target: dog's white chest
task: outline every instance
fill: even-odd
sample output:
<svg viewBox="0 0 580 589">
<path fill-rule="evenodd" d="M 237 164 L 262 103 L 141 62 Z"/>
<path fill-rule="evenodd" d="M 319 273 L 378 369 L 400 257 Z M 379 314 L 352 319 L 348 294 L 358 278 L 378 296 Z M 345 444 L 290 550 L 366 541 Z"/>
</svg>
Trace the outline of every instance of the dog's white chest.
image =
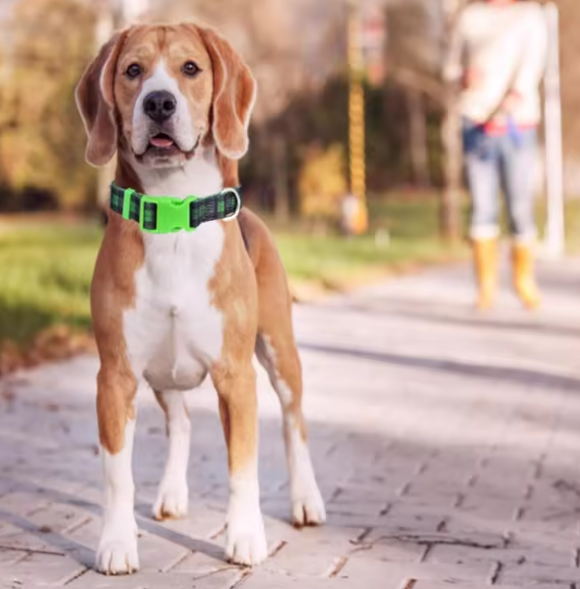
<svg viewBox="0 0 580 589">
<path fill-rule="evenodd" d="M 144 237 L 145 256 L 144 265 L 135 275 L 136 298 L 134 308 L 125 311 L 123 328 L 130 361 L 138 379 L 143 375 L 155 390 L 188 389 L 198 386 L 205 377 L 212 362 L 220 357 L 223 339 L 221 312 L 213 306 L 210 282 L 214 275 L 216 264 L 222 253 L 224 238 L 223 229 L 219 223 L 209 222 L 190 233 L 183 232 L 166 235 L 148 235 Z"/>
</svg>

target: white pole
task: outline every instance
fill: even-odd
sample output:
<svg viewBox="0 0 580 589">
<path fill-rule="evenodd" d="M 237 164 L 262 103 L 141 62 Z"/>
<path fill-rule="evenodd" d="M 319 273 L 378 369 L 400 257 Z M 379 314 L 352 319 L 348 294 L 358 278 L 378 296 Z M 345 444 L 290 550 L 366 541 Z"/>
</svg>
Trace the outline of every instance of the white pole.
<svg viewBox="0 0 580 589">
<path fill-rule="evenodd" d="M 100 0 L 98 7 L 98 18 L 96 27 L 96 38 L 97 50 L 110 39 L 116 27 L 116 25 L 111 4 L 111 0 Z M 121 23 L 116 24 L 125 27 L 137 22 L 144 17 L 149 9 L 149 0 L 121 0 Z M 99 169 L 97 191 L 98 204 L 103 208 L 107 206 L 110 184 L 114 177 L 116 162 L 116 157 L 111 162 Z"/>
<path fill-rule="evenodd" d="M 97 5 L 97 19 L 95 35 L 96 51 L 99 51 L 104 44 L 110 39 L 114 31 L 114 20 L 110 0 L 100 0 Z M 115 162 L 113 161 L 98 169 L 97 184 L 97 202 L 101 209 L 105 209 L 107 203 L 109 198 L 109 187 L 114 175 Z"/>
<path fill-rule="evenodd" d="M 545 14 L 548 31 L 548 54 L 545 78 L 545 118 L 547 205 L 547 214 L 544 249 L 547 256 L 554 258 L 562 257 L 565 249 L 565 238 L 563 180 L 562 125 L 560 78 L 559 41 L 559 14 L 558 9 L 554 3 L 550 3 L 545 6 Z"/>
</svg>

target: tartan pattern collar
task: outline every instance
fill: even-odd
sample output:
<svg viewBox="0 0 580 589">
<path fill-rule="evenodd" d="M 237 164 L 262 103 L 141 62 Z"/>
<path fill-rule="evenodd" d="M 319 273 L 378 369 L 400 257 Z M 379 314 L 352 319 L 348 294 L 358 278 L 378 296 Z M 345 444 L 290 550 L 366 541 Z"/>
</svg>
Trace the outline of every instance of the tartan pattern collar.
<svg viewBox="0 0 580 589">
<path fill-rule="evenodd" d="M 156 197 L 139 193 L 130 188 L 125 189 L 118 186 L 113 181 L 110 188 L 110 206 L 111 210 L 121 215 L 124 219 L 137 222 L 142 230 L 149 233 L 170 233 L 182 230 L 192 231 L 205 222 L 222 219 L 228 221 L 236 218 L 242 206 L 240 187 L 223 189 L 220 193 L 201 198 L 191 196 L 184 199 L 164 196 Z"/>
</svg>

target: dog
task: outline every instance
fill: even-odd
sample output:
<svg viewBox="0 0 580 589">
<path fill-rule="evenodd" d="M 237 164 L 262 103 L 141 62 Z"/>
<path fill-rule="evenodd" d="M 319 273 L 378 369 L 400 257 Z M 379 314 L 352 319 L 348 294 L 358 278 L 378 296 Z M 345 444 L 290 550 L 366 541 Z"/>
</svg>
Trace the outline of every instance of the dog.
<svg viewBox="0 0 580 589">
<path fill-rule="evenodd" d="M 254 353 L 266 370 L 282 406 L 284 439 L 289 470 L 292 520 L 297 527 L 325 522 L 325 507 L 313 472 L 302 409 L 302 373 L 291 320 L 291 297 L 284 269 L 271 235 L 262 221 L 239 203 L 229 219 L 208 220 L 193 231 L 149 232 L 139 223 L 110 210 L 91 285 L 91 311 L 100 364 L 97 380 L 97 415 L 106 489 L 102 532 L 96 556 L 96 569 L 107 574 L 127 574 L 139 569 L 131 460 L 136 419 L 135 398 L 140 388 L 152 389 L 167 418 L 168 458 L 152 514 L 157 519 L 184 517 L 188 509 L 187 467 L 190 444 L 190 422 L 182 393 L 199 386 L 209 373 L 218 395 L 219 410 L 228 451 L 229 487 L 225 556 L 231 562 L 252 567 L 268 557 L 258 485 L 258 425 Z M 226 39 L 210 28 L 189 24 L 171 25 L 136 25 L 114 35 L 88 66 L 75 89 L 76 102 L 87 133 L 86 160 L 92 166 L 103 166 L 117 156 L 114 184 L 130 199 L 132 191 L 155 197 L 207 197 L 238 186 L 238 160 L 248 151 L 248 127 L 258 88 L 250 70 Z"/>
</svg>

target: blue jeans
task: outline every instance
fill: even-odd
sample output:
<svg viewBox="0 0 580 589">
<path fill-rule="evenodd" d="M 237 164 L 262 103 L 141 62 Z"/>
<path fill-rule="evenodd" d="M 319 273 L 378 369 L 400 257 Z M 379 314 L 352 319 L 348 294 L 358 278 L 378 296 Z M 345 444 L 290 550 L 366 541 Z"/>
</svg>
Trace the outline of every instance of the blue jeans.
<svg viewBox="0 0 580 589">
<path fill-rule="evenodd" d="M 520 130 L 516 133 L 507 133 L 501 136 L 491 136 L 486 134 L 483 127 L 465 119 L 463 125 L 463 142 L 467 181 L 472 201 L 470 235 L 472 239 L 485 239 L 499 236 L 499 227 L 498 223 L 499 209 L 498 195 L 500 186 L 506 200 L 510 232 L 518 242 L 528 242 L 534 240 L 536 232 L 534 216 L 534 188 L 536 157 L 536 129 Z"/>
</svg>

